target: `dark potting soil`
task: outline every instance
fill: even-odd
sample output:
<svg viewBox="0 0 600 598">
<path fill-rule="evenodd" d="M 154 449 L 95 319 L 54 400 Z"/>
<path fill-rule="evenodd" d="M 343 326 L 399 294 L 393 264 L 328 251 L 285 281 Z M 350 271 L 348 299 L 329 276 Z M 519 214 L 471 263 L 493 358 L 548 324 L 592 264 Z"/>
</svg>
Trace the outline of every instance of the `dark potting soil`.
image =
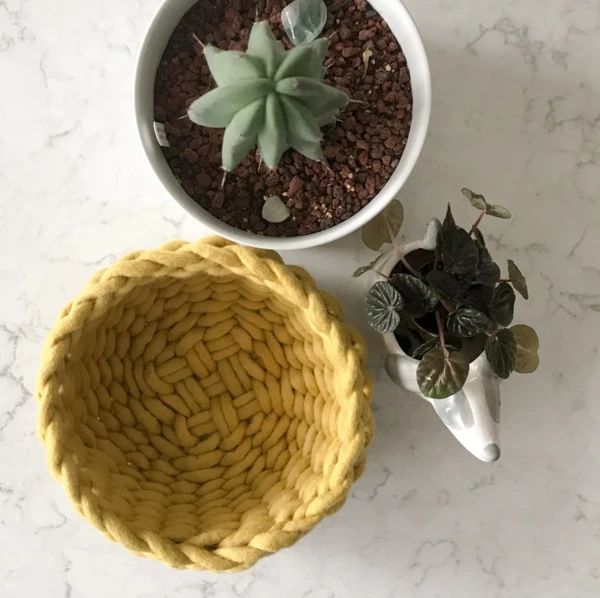
<svg viewBox="0 0 600 598">
<path fill-rule="evenodd" d="M 291 48 L 280 22 L 280 13 L 287 0 L 202 0 L 187 13 L 174 32 L 158 68 L 155 95 L 155 119 L 165 125 L 170 147 L 163 150 L 170 167 L 187 193 L 204 208 L 222 221 L 242 230 L 270 236 L 300 236 L 324 230 L 349 218 L 369 203 L 390 177 L 404 151 L 412 118 L 412 96 L 410 78 L 405 59 L 387 24 L 365 0 L 332 0 L 327 3 L 329 16 L 323 35 L 330 38 L 330 49 L 325 61 L 328 68 L 325 82 L 347 92 L 353 100 L 341 113 L 337 124 L 324 129 L 323 147 L 325 159 L 323 163 L 310 160 L 292 150 L 286 152 L 276 170 L 270 171 L 261 163 L 258 153 L 254 149 L 228 177 L 222 189 L 221 150 L 223 130 L 201 127 L 182 117 L 195 99 L 215 86 L 195 35 L 205 43 L 212 43 L 223 49 L 245 51 L 250 29 L 256 19 L 268 19 L 276 36 Z M 277 194 L 290 207 L 291 215 L 284 223 L 272 224 L 262 218 L 263 198 Z M 366 69 L 363 58 L 365 49 L 373 52 Z"/>
</svg>

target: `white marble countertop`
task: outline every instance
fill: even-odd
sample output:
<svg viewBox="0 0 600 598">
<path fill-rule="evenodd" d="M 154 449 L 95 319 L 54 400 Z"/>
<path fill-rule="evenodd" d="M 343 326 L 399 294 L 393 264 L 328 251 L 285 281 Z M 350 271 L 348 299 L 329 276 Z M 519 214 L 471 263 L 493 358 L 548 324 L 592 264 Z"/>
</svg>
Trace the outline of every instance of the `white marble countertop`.
<svg viewBox="0 0 600 598">
<path fill-rule="evenodd" d="M 459 446 L 437 420 L 429 406 L 392 386 L 381 367 L 381 347 L 370 333 L 371 363 L 377 379 L 374 405 L 378 427 L 366 471 L 344 509 L 291 548 L 260 562 L 251 572 L 223 576 L 170 570 L 158 563 L 137 558 L 106 540 L 74 513 L 59 485 L 50 478 L 35 432 L 34 381 L 42 340 L 62 307 L 92 273 L 128 250 L 156 245 L 171 238 L 198 238 L 204 231 L 163 192 L 141 154 L 132 112 L 132 81 L 137 51 L 149 19 L 161 0 L 53 0 L 0 0 L 0 112 L 4 118 L 0 130 L 0 307 L 0 594 L 4 598 L 63 597 L 189 598 L 217 596 L 343 598 L 579 598 L 600 596 L 600 235 L 600 2 L 596 0 L 406 0 L 421 30 L 432 63 L 434 105 L 431 132 L 422 158 L 401 195 L 406 211 L 405 234 L 418 236 L 431 215 L 442 215 L 446 200 L 453 200 L 459 218 L 469 213 L 457 190 L 466 184 L 514 210 L 513 222 L 490 222 L 491 248 L 500 260 L 512 256 L 528 275 L 532 300 L 520 306 L 520 319 L 537 327 L 542 341 L 542 365 L 536 376 L 515 376 L 503 386 L 503 459 L 490 467 L 475 460 Z M 351 271 L 369 256 L 354 237 L 320 249 L 287 254 L 286 259 L 309 267 L 321 285 L 340 295 L 351 319 L 363 329 L 362 300 L 365 282 L 351 280 Z"/>
</svg>

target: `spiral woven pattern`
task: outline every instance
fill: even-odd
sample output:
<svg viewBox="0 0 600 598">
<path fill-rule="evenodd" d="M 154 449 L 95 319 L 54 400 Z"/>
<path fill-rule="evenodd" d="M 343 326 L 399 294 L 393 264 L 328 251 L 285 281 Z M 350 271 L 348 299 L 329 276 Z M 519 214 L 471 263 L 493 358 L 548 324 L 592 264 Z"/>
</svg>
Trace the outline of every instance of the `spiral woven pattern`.
<svg viewBox="0 0 600 598">
<path fill-rule="evenodd" d="M 319 291 L 304 269 L 284 265 L 276 253 L 238 246 L 218 237 L 194 243 L 172 242 L 155 250 L 132 253 L 95 276 L 79 297 L 64 309 L 45 346 L 37 387 L 39 433 L 46 448 L 52 472 L 64 486 L 78 511 L 104 534 L 137 554 L 157 558 L 173 567 L 217 571 L 243 570 L 264 556 L 291 545 L 327 515 L 339 509 L 364 465 L 364 450 L 371 437 L 370 384 L 363 369 L 364 343 L 355 331 L 340 322 L 341 312 L 335 299 Z"/>
</svg>

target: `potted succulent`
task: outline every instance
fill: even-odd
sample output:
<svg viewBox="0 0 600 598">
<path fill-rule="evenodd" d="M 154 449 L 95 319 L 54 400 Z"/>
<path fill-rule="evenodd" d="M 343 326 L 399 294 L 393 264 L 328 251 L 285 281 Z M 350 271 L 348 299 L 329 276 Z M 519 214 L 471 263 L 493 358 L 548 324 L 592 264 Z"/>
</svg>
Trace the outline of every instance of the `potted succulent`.
<svg viewBox="0 0 600 598">
<path fill-rule="evenodd" d="M 432 220 L 423 239 L 405 244 L 395 241 L 403 218 L 401 205 L 395 202 L 363 231 L 363 239 L 372 249 L 380 249 L 384 242 L 392 243 L 392 248 L 355 272 L 356 277 L 373 270 L 376 281 L 369 290 L 366 301 L 367 318 L 370 326 L 383 335 L 387 350 L 386 369 L 393 381 L 429 401 L 446 426 L 468 450 L 483 461 L 496 461 L 500 455 L 498 431 L 500 404 L 499 382 L 513 372 L 528 373 L 535 371 L 539 363 L 537 334 L 531 327 L 522 324 L 512 325 L 517 291 L 525 300 L 529 297 L 526 280 L 514 261 L 508 259 L 507 272 L 504 276 L 487 249 L 479 226 L 486 215 L 510 219 L 511 213 L 501 206 L 489 204 L 481 194 L 463 188 L 463 193 L 480 213 L 469 230 L 457 226 L 449 205 L 444 221 Z"/>
<path fill-rule="evenodd" d="M 428 63 L 417 30 L 400 1 L 330 0 L 270 0 L 228 0 L 218 3 L 201 0 L 164 0 L 149 30 L 141 51 L 136 80 L 136 113 L 143 146 L 156 173 L 174 198 L 207 227 L 237 242 L 277 249 L 289 249 L 319 245 L 350 233 L 370 220 L 392 200 L 404 183 L 418 158 L 428 126 L 431 99 Z"/>
</svg>

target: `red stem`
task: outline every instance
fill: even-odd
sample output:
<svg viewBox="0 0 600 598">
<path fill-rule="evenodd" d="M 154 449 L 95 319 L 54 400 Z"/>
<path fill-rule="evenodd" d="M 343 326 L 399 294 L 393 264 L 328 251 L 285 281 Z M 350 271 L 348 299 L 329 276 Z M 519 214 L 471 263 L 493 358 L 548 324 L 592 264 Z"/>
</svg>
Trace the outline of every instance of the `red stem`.
<svg viewBox="0 0 600 598">
<path fill-rule="evenodd" d="M 485 215 L 486 214 L 483 210 L 475 222 L 472 226 L 469 232 L 469 236 L 470 234 L 471 236 L 478 227 L 482 220 Z"/>
<path fill-rule="evenodd" d="M 446 352 L 445 339 L 444 324 L 441 317 L 439 310 L 436 310 L 436 320 L 440 339 L 440 343 L 443 351 Z"/>
</svg>

